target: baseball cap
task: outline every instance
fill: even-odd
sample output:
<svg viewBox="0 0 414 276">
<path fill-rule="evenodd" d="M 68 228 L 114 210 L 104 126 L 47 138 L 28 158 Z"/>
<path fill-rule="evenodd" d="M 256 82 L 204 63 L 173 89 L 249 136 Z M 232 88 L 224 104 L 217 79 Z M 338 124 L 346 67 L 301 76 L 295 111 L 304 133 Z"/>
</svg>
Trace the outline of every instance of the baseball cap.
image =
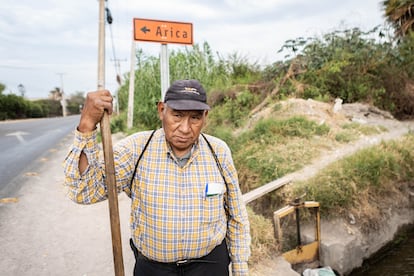
<svg viewBox="0 0 414 276">
<path fill-rule="evenodd" d="M 209 110 L 210 108 L 207 103 L 207 98 L 206 93 L 204 89 L 198 80 L 190 79 L 192 80 L 178 80 L 173 83 L 169 88 L 166 93 L 164 98 L 164 102 L 170 107 L 177 110 Z"/>
</svg>

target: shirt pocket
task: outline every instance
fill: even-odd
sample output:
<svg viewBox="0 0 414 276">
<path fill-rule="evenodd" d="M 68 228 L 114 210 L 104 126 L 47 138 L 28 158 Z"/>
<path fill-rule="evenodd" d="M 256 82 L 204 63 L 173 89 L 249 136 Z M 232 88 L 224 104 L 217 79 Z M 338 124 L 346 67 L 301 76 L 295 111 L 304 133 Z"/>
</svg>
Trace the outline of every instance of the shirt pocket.
<svg viewBox="0 0 414 276">
<path fill-rule="evenodd" d="M 222 194 L 216 194 L 216 195 L 205 197 L 203 201 L 203 209 L 202 222 L 205 223 L 214 223 L 219 221 L 224 218 L 223 217 L 225 213 L 224 212 L 224 195 Z"/>
</svg>

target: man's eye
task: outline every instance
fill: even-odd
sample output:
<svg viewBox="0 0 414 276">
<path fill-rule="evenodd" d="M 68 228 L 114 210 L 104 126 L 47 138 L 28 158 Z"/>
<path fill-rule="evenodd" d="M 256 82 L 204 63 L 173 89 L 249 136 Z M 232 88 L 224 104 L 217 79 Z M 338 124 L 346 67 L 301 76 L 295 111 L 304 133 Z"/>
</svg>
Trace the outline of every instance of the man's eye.
<svg viewBox="0 0 414 276">
<path fill-rule="evenodd" d="M 191 120 L 193 123 L 197 123 L 200 122 L 202 117 L 198 115 L 194 116 L 191 116 Z"/>
</svg>

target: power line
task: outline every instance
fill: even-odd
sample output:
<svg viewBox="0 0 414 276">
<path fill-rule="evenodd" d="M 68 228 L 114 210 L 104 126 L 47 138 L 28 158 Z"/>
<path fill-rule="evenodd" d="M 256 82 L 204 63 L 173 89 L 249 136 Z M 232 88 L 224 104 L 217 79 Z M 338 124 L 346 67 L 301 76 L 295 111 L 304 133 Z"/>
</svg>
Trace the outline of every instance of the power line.
<svg viewBox="0 0 414 276">
<path fill-rule="evenodd" d="M 38 68 L 32 67 L 23 66 L 7 65 L 0 65 L 0 68 L 12 69 L 17 70 L 38 70 Z"/>
<path fill-rule="evenodd" d="M 116 79 L 119 85 L 123 84 L 122 83 L 121 76 L 120 64 L 120 61 L 127 61 L 125 60 L 121 60 L 116 57 L 115 45 L 113 36 L 112 27 L 113 18 L 111 13 L 108 7 L 108 2 L 106 2 L 106 6 L 105 9 L 107 18 L 107 22 L 109 26 L 110 35 L 112 50 L 113 57 L 112 61 L 114 61 L 114 65 L 116 74 Z"/>
</svg>

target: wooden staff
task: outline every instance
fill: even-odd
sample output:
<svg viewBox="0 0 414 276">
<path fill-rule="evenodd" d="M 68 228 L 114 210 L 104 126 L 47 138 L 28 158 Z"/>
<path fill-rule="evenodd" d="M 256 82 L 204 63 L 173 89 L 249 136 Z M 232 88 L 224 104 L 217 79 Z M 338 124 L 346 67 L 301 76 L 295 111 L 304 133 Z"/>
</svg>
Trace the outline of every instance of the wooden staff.
<svg viewBox="0 0 414 276">
<path fill-rule="evenodd" d="M 122 251 L 122 242 L 121 238 L 120 225 L 118 201 L 118 196 L 115 178 L 115 170 L 113 154 L 112 139 L 110 127 L 110 121 L 108 112 L 105 110 L 102 118 L 100 124 L 103 148 L 105 165 L 106 182 L 108 193 L 108 199 L 110 218 L 112 241 L 115 276 L 124 276 L 124 271 Z M 99 0 L 99 42 L 98 65 L 98 90 L 104 90 L 105 68 L 105 9 L 104 0 Z"/>
</svg>

